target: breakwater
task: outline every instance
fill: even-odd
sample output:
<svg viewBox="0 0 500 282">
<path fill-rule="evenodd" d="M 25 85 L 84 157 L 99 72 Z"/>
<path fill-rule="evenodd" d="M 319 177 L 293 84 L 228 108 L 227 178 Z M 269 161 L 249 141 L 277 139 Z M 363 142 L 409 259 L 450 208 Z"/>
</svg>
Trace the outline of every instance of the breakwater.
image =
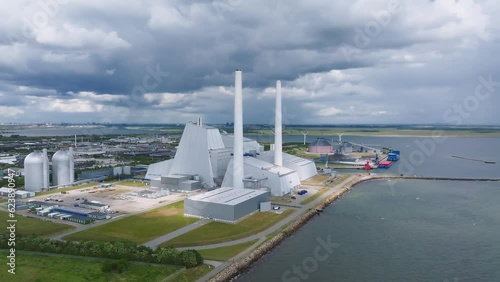
<svg viewBox="0 0 500 282">
<path fill-rule="evenodd" d="M 357 179 L 341 188 L 337 191 L 330 195 L 323 201 L 310 209 L 272 238 L 264 243 L 244 258 L 234 262 L 227 267 L 212 278 L 210 281 L 228 281 L 247 271 L 255 263 L 264 256 L 272 251 L 277 246 L 307 223 L 310 219 L 318 215 L 318 211 L 315 209 L 324 209 L 359 184 L 368 181 L 388 179 L 410 179 L 448 181 L 489 181 L 500 182 L 500 178 L 460 178 L 438 177 L 401 176 L 393 175 L 366 175 L 365 177 Z"/>
<path fill-rule="evenodd" d="M 494 161 L 485 160 L 473 158 L 461 156 L 453 155 L 451 157 L 460 159 L 473 161 L 486 163 L 487 164 L 496 164 L 496 162 Z"/>
</svg>

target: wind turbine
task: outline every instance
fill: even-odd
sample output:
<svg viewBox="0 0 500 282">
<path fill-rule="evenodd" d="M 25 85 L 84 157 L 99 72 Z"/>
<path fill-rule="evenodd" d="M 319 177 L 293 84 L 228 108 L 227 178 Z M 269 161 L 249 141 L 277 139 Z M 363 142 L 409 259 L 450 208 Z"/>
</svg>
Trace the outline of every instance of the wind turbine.
<svg viewBox="0 0 500 282">
<path fill-rule="evenodd" d="M 306 142 L 306 137 L 308 133 L 309 132 L 304 132 L 302 133 L 304 136 L 303 143 L 305 146 Z"/>
</svg>

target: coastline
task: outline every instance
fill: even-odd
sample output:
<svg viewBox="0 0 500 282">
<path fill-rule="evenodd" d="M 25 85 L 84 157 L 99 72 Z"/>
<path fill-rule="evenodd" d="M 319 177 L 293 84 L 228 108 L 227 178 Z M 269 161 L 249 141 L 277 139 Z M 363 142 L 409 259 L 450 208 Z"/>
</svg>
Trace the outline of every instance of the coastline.
<svg viewBox="0 0 500 282">
<path fill-rule="evenodd" d="M 253 266 L 257 262 L 267 254 L 269 253 L 286 239 L 297 231 L 303 226 L 312 218 L 319 214 L 316 209 L 324 209 L 339 199 L 345 194 L 361 183 L 377 180 L 392 179 L 411 179 L 424 180 L 447 181 L 489 181 L 500 182 L 500 178 L 456 178 L 434 177 L 402 176 L 394 175 L 367 175 L 367 177 L 360 178 L 348 183 L 339 190 L 335 192 L 306 212 L 278 233 L 251 252 L 243 259 L 235 261 L 214 276 L 208 281 L 215 282 L 229 281 L 237 277 L 245 272 Z"/>
</svg>

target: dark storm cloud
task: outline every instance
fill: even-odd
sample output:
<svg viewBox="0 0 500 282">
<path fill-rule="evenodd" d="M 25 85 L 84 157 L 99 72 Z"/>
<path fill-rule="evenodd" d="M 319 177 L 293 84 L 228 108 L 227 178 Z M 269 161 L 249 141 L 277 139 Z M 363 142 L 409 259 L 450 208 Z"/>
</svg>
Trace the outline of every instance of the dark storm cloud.
<svg viewBox="0 0 500 282">
<path fill-rule="evenodd" d="M 332 1 L 322 0 L 294 2 L 282 1 L 164 1 L 134 2 L 90 0 L 61 4 L 50 14 L 36 2 L 24 1 L 8 4 L 0 15 L 5 19 L 0 26 L 0 92 L 3 101 L 12 94 L 17 96 L 2 105 L 16 105 L 26 114 L 38 111 L 34 104 L 46 105 L 37 109 L 53 121 L 60 119 L 101 121 L 110 117 L 100 112 L 115 111 L 117 121 L 182 122 L 199 114 L 212 123 L 230 121 L 232 108 L 231 87 L 234 81 L 234 68 L 244 69 L 244 84 L 248 97 L 245 101 L 245 122 L 267 122 L 272 119 L 273 99 L 272 87 L 277 79 L 284 80 L 284 95 L 289 123 L 309 123 L 392 122 L 397 115 L 397 122 L 442 122 L 442 113 L 472 93 L 477 82 L 477 76 L 498 73 L 498 21 L 494 15 L 499 11 L 494 1 L 475 2 L 471 0 L 457 1 L 416 2 L 385 0 Z M 497 113 L 488 112 L 490 103 L 483 103 L 470 122 L 496 123 L 500 118 Z M 47 23 L 37 26 L 33 17 L 39 13 L 48 14 Z M 26 19 L 34 29 L 27 37 Z M 24 87 L 33 93 L 18 91 L 15 87 Z M 30 114 L 16 118 L 32 120 Z"/>
</svg>

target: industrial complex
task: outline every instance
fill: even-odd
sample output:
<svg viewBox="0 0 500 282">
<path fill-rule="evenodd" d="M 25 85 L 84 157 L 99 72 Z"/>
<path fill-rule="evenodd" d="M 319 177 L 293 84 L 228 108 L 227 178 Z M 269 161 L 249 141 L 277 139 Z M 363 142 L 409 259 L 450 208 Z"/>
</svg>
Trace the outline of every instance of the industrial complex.
<svg viewBox="0 0 500 282">
<path fill-rule="evenodd" d="M 212 219 L 230 222 L 234 222 L 252 213 L 261 209 L 261 205 L 268 206 L 270 196 L 281 196 L 292 193 L 301 187 L 301 180 L 305 180 L 316 175 L 316 168 L 314 162 L 287 154 L 282 153 L 281 94 L 281 81 L 276 82 L 276 93 L 275 140 L 272 151 L 264 152 L 263 147 L 257 141 L 243 137 L 242 72 L 237 69 L 235 76 L 234 134 L 221 133 L 219 129 L 204 125 L 200 117 L 196 123 L 186 123 L 176 154 L 173 159 L 150 165 L 146 177 L 151 180 L 151 186 L 160 189 L 168 189 L 172 191 L 192 191 L 201 187 L 210 191 L 187 198 L 185 202 L 185 215 Z"/>
<path fill-rule="evenodd" d="M 271 197 L 281 197 L 302 191 L 302 182 L 314 177 L 319 173 L 315 161 L 283 152 L 282 131 L 282 96 L 281 81 L 276 82 L 274 141 L 267 152 L 256 140 L 243 137 L 243 79 L 241 70 L 236 70 L 235 76 L 234 119 L 234 133 L 230 134 L 217 128 L 205 124 L 201 117 L 185 125 L 173 158 L 144 166 L 145 175 L 140 178 L 149 181 L 149 190 L 138 190 L 125 197 L 140 197 L 152 199 L 167 196 L 171 193 L 181 193 L 187 195 L 184 207 L 185 216 L 198 217 L 227 222 L 236 222 L 257 211 L 269 210 Z M 24 160 L 25 187 L 27 191 L 36 192 L 75 184 L 75 164 L 73 148 L 60 149 L 53 154 L 50 164 L 46 149 L 30 153 Z M 379 150 L 351 142 L 342 142 L 340 134 L 338 142 L 324 138 L 318 138 L 309 144 L 307 153 L 320 155 L 327 164 L 329 159 L 332 163 L 357 166 L 364 165 L 365 169 L 371 169 L 375 164 L 361 158 L 350 160 L 336 159 L 338 155 L 353 153 L 353 146 L 360 147 L 359 152 L 373 151 L 377 156 L 375 161 L 378 165 Z M 104 175 L 130 175 L 138 171 L 136 166 L 117 166 L 81 172 L 81 176 L 87 179 L 99 179 Z M 394 151 L 380 164 L 380 168 L 386 168 L 399 158 L 399 151 Z M 112 142 L 119 144 L 131 143 L 131 139 L 115 138 Z M 325 174 L 330 171 L 327 166 L 319 170 Z M 129 152 L 122 149 L 123 154 L 135 155 L 136 151 Z M 157 155 L 160 149 L 156 146 L 151 154 Z M 82 151 L 82 155 L 98 152 Z M 80 213 L 75 216 L 85 216 Z M 75 135 L 75 148 L 77 144 Z"/>
</svg>

